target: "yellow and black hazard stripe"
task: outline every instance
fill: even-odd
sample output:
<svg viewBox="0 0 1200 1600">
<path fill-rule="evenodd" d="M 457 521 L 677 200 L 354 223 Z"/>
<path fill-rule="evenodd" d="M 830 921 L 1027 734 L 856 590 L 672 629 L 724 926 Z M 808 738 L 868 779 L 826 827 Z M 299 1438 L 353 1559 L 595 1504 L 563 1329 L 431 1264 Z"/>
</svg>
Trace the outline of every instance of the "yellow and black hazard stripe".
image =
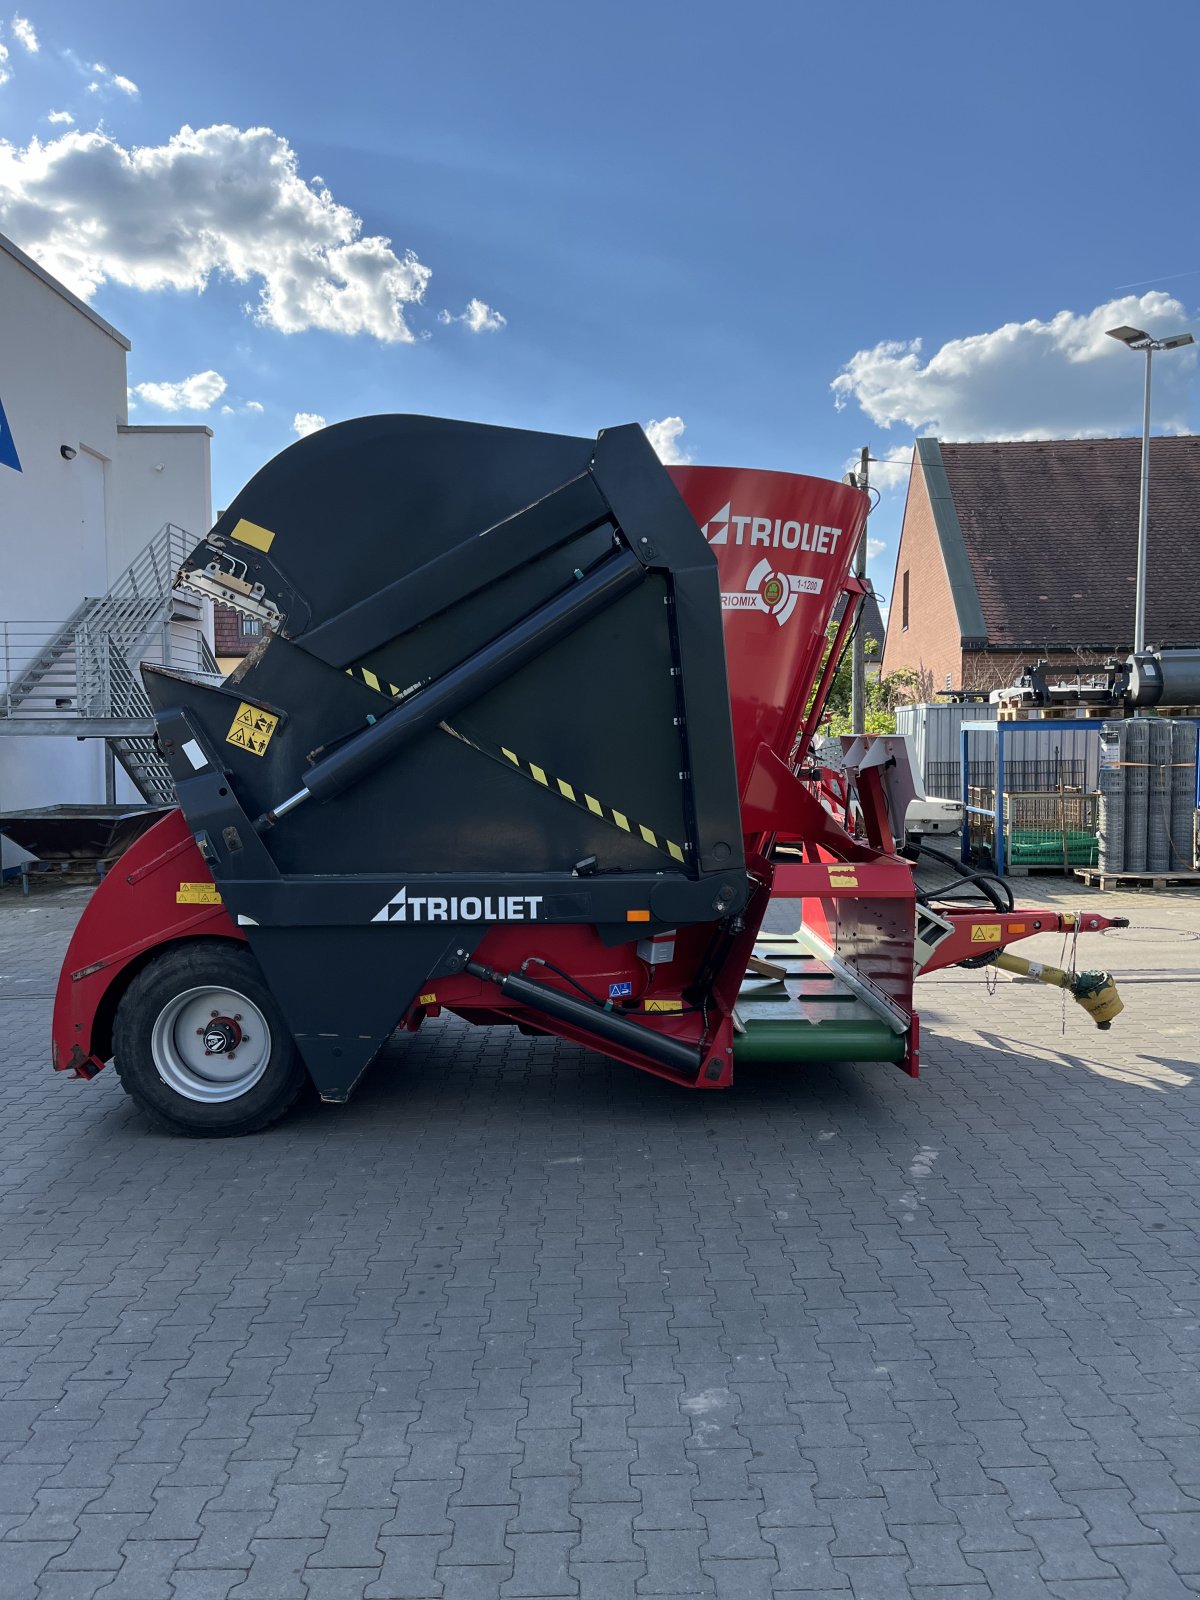
<svg viewBox="0 0 1200 1600">
<path fill-rule="evenodd" d="M 581 810 L 634 837 L 638 837 L 650 847 L 670 856 L 678 864 L 686 861 L 686 849 L 645 824 L 633 821 L 620 809 L 606 804 L 595 796 L 564 778 L 553 776 L 537 763 L 525 759 L 507 747 L 499 746 L 493 747 L 444 722 L 440 726 L 446 731 L 478 751 L 512 767 L 522 775 Z"/>
<path fill-rule="evenodd" d="M 570 803 L 629 835 L 641 838 L 643 842 L 681 864 L 686 861 L 686 849 L 645 824 L 633 821 L 620 809 L 606 804 L 580 787 L 563 778 L 552 777 L 538 764 L 524 759 L 506 747 L 492 745 L 444 722 L 439 725 L 446 731 L 478 751 L 505 765 L 510 765 L 523 775 Z M 346 669 L 347 673 L 373 691 L 394 700 L 410 692 L 391 683 L 368 666 L 358 663 Z"/>
<path fill-rule="evenodd" d="M 346 668 L 346 673 L 372 690 L 383 695 L 398 699 L 403 691 L 395 685 L 388 682 L 371 669 L 361 664 L 356 664 Z"/>
</svg>

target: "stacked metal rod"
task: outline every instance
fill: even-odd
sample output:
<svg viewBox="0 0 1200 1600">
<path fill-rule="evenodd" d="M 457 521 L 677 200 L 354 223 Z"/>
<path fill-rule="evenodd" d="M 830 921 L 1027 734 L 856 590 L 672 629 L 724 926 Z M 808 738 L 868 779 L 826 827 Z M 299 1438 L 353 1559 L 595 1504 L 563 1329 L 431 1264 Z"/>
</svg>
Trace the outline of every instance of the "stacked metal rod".
<svg viewBox="0 0 1200 1600">
<path fill-rule="evenodd" d="M 1170 833 L 1171 855 L 1170 870 L 1187 871 L 1193 867 L 1193 819 L 1196 797 L 1198 731 L 1196 723 L 1179 720 L 1173 723 L 1172 760 L 1170 787 Z"/>
<path fill-rule="evenodd" d="M 1126 723 L 1121 721 L 1103 723 L 1100 734 L 1098 850 L 1098 865 L 1102 871 L 1117 873 L 1125 871 L 1125 851 Z"/>
<path fill-rule="evenodd" d="M 1149 720 L 1148 815 L 1146 868 L 1152 872 L 1168 872 L 1171 866 L 1171 825 L 1172 724 L 1169 720 L 1153 718 Z"/>
<path fill-rule="evenodd" d="M 1150 724 L 1147 718 L 1133 718 L 1126 723 L 1125 756 L 1125 862 L 1122 870 L 1133 873 L 1145 871 L 1147 864 L 1147 842 L 1150 783 Z"/>
</svg>

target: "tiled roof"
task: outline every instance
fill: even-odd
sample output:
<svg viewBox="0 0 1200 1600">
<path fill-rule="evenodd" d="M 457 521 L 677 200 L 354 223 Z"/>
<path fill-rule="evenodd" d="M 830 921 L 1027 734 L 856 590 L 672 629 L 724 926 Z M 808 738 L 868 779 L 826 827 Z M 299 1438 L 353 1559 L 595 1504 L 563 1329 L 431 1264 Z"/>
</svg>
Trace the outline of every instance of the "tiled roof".
<svg viewBox="0 0 1200 1600">
<path fill-rule="evenodd" d="M 1130 647 L 1133 635 L 1141 439 L 957 444 L 941 443 L 941 454 L 983 611 L 989 645 Z M 1200 645 L 1200 436 L 1153 438 L 1150 456 L 1146 638 L 1149 645 Z"/>
</svg>

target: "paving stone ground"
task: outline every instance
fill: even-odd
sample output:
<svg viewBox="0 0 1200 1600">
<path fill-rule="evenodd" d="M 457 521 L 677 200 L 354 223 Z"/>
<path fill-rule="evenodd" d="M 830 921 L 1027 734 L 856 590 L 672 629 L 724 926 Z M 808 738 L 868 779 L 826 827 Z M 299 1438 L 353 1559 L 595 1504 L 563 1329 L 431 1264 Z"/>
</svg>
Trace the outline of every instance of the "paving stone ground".
<svg viewBox="0 0 1200 1600">
<path fill-rule="evenodd" d="M 1165 1600 L 1200 1592 L 1200 1321 L 1198 1207 L 1200 896 L 1104 896 L 1140 926 L 1081 948 L 1081 964 L 1110 965 L 1125 977 L 1126 1014 L 1104 1035 L 1055 992 L 957 972 L 923 982 L 924 1076 L 915 1084 L 890 1067 L 743 1070 L 730 1094 L 688 1093 L 561 1044 L 443 1022 L 388 1054 L 344 1110 L 310 1105 L 267 1134 L 229 1142 L 184 1142 L 149 1129 L 108 1071 L 88 1085 L 52 1075 L 46 1037 L 57 967 L 86 890 L 0 891 L 0 1142 L 0 1600 L 535 1600 L 637 1600 L 643 1596 L 873 1600 Z M 1022 898 L 1077 905 L 1087 894 L 1034 878 Z M 1054 960 L 1059 940 L 1022 947 Z"/>
</svg>

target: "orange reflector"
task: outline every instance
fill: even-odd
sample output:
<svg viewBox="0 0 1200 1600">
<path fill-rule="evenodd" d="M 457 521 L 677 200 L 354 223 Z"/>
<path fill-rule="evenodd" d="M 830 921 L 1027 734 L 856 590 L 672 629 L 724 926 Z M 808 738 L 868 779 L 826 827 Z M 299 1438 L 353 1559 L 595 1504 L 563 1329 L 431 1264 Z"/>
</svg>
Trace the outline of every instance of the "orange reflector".
<svg viewBox="0 0 1200 1600">
<path fill-rule="evenodd" d="M 647 910 L 628 910 L 626 916 L 627 922 L 649 922 L 651 913 Z"/>
</svg>

